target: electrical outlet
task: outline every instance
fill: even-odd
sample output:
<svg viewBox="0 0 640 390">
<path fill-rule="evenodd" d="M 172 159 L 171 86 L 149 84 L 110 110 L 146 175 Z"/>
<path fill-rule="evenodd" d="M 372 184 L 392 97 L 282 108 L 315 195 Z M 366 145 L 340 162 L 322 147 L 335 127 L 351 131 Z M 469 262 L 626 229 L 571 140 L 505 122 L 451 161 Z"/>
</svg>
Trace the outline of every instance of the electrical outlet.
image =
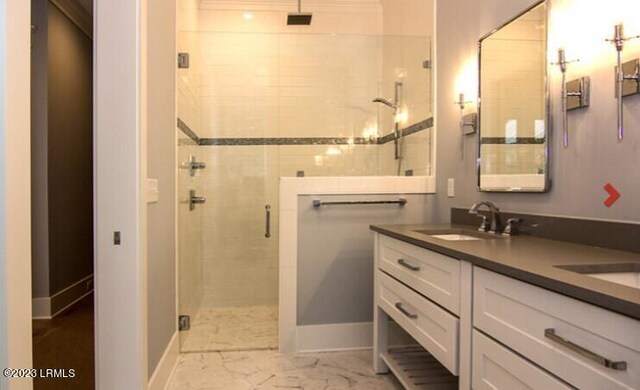
<svg viewBox="0 0 640 390">
<path fill-rule="evenodd" d="M 447 181 L 447 196 L 452 198 L 455 197 L 455 179 L 453 178 L 449 178 Z"/>
</svg>

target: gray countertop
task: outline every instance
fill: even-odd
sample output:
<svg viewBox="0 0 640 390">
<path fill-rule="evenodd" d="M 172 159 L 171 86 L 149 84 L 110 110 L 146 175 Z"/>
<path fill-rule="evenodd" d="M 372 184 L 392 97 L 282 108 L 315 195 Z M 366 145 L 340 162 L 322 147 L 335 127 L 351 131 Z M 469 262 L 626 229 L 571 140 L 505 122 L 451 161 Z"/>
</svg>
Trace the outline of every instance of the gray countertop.
<svg viewBox="0 0 640 390">
<path fill-rule="evenodd" d="M 640 320 L 640 289 L 622 285 L 559 268 L 556 266 L 629 263 L 640 263 L 640 254 L 571 243 L 522 235 L 518 236 L 471 241 L 447 241 L 416 232 L 420 230 L 437 230 L 460 229 L 473 233 L 477 231 L 466 225 L 372 225 L 371 229 L 384 235 L 459 259 L 468 261 L 476 265 L 555 292 Z"/>
</svg>

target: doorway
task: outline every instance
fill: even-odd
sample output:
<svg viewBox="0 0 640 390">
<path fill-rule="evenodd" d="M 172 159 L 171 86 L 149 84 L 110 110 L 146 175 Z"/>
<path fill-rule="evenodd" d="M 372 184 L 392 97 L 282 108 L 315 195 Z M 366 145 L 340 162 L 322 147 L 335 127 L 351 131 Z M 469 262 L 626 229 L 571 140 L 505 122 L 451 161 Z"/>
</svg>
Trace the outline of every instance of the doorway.
<svg viewBox="0 0 640 390">
<path fill-rule="evenodd" d="M 93 190 L 93 67 L 92 2 L 76 1 L 32 0 L 31 84 L 32 88 L 31 107 L 32 265 L 33 327 L 33 362 L 36 369 L 53 368 L 63 370 L 67 378 L 34 378 L 34 390 L 94 388 L 94 310 L 93 287 L 94 283 Z"/>
</svg>

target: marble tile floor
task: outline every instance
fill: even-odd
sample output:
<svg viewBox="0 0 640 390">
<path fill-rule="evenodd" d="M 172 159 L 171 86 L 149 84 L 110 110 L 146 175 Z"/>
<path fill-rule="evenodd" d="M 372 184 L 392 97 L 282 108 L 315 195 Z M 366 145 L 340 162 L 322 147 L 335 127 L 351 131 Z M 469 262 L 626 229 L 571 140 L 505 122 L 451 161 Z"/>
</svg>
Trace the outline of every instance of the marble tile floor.
<svg viewBox="0 0 640 390">
<path fill-rule="evenodd" d="M 278 313 L 277 306 L 260 306 L 215 308 L 201 307 L 191 321 L 191 330 L 181 333 L 181 352 L 203 352 L 278 349 Z"/>
<path fill-rule="evenodd" d="M 176 369 L 167 390 L 206 390 L 285 389 L 321 390 L 353 389 L 358 390 L 398 390 L 403 388 L 393 375 L 376 375 L 372 369 L 372 354 L 371 350 L 290 355 L 284 355 L 272 350 L 263 350 L 259 351 L 247 351 L 181 354 Z"/>
</svg>

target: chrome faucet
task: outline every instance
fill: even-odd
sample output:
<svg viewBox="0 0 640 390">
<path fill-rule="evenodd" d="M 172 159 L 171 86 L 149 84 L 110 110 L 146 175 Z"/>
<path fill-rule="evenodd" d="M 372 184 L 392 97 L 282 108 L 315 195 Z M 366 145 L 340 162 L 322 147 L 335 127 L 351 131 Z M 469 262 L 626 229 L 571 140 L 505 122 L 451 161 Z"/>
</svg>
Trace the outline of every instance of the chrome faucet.
<svg viewBox="0 0 640 390">
<path fill-rule="evenodd" d="M 494 234 L 498 234 L 502 232 L 502 225 L 500 217 L 500 209 L 491 202 L 487 201 L 474 203 L 469 211 L 469 214 L 477 215 L 477 216 L 482 218 L 481 224 L 478 230 L 484 232 L 486 232 Z M 490 219 L 487 219 L 487 217 L 479 213 L 478 211 L 482 206 L 486 206 L 490 212 Z"/>
</svg>

